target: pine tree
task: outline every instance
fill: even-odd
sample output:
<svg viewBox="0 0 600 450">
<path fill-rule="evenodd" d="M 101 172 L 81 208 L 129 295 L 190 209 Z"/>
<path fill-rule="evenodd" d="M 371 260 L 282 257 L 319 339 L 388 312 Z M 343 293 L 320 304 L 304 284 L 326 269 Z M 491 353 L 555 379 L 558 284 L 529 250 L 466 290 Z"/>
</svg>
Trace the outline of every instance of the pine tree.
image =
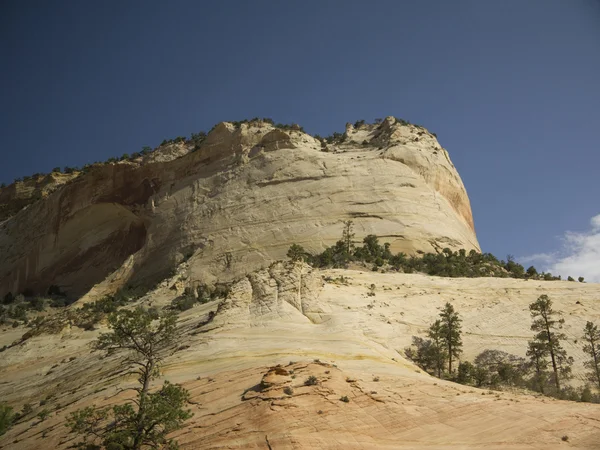
<svg viewBox="0 0 600 450">
<path fill-rule="evenodd" d="M 584 334 L 583 338 L 586 342 L 583 348 L 583 351 L 590 356 L 590 360 L 584 362 L 584 366 L 590 369 L 589 378 L 597 384 L 600 389 L 600 330 L 596 324 L 595 326 L 592 322 L 588 321 L 584 329 Z"/>
<path fill-rule="evenodd" d="M 128 351 L 128 357 L 123 361 L 138 377 L 139 386 L 134 389 L 137 393 L 136 398 L 122 405 L 116 405 L 111 408 L 97 408 L 92 406 L 76 411 L 69 416 L 67 423 L 73 433 L 84 435 L 84 441 L 80 446 L 87 448 L 98 448 L 94 443 L 99 440 L 104 447 L 127 450 L 139 450 L 143 448 L 156 448 L 173 449 L 177 448 L 176 442 L 166 439 L 169 433 L 180 428 L 191 415 L 190 411 L 182 409 L 189 399 L 189 394 L 183 387 L 165 382 L 157 392 L 150 392 L 150 382 L 158 376 L 160 366 L 169 349 L 174 345 L 176 337 L 176 315 L 172 313 L 162 317 L 140 307 L 134 310 L 119 310 L 108 317 L 108 325 L 112 332 L 101 334 L 94 344 L 95 350 L 101 350 L 111 353 L 115 351 Z"/>
<path fill-rule="evenodd" d="M 429 328 L 428 335 L 431 340 L 431 351 L 430 355 L 434 362 L 438 378 L 441 378 L 443 367 L 447 358 L 446 347 L 442 330 L 442 324 L 440 320 L 436 320 Z"/>
<path fill-rule="evenodd" d="M 350 220 L 344 222 L 344 227 L 342 235 L 342 241 L 344 244 L 344 248 L 348 259 L 350 259 L 354 245 L 353 242 L 355 235 L 353 232 L 353 222 Z"/>
<path fill-rule="evenodd" d="M 544 394 L 544 388 L 547 378 L 547 371 L 548 363 L 547 359 L 548 353 L 547 347 L 544 342 L 530 341 L 528 343 L 528 349 L 526 354 L 530 359 L 530 361 L 535 371 L 534 378 L 534 383 L 542 394 Z"/>
<path fill-rule="evenodd" d="M 552 309 L 552 302 L 548 296 L 544 294 L 539 297 L 535 302 L 529 305 L 530 312 L 533 319 L 531 330 L 536 332 L 534 338 L 535 342 L 544 344 L 550 356 L 554 375 L 554 380 L 557 391 L 560 391 L 560 378 L 568 378 L 570 374 L 573 358 L 567 357 L 566 352 L 561 345 L 561 341 L 566 339 L 566 335 L 560 332 L 564 323 L 564 318 L 556 319 L 561 313 Z"/>
<path fill-rule="evenodd" d="M 458 358 L 462 351 L 461 328 L 461 320 L 458 314 L 450 303 L 446 303 L 439 315 L 441 318 L 441 324 L 440 333 L 441 331 L 443 341 L 447 350 L 448 360 L 448 371 L 450 375 L 452 372 L 452 365 L 453 357 Z"/>
<path fill-rule="evenodd" d="M 303 247 L 297 244 L 292 244 L 287 253 L 288 258 L 295 262 L 304 260 L 307 254 Z"/>
</svg>

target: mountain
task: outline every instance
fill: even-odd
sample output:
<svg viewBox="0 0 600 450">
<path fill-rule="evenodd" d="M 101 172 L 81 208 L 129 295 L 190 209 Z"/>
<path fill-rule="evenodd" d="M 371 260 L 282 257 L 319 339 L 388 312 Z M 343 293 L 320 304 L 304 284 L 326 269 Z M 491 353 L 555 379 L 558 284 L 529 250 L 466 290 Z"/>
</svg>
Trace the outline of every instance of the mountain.
<svg viewBox="0 0 600 450">
<path fill-rule="evenodd" d="M 506 449 L 597 448 L 600 441 L 600 404 L 560 400 L 531 390 L 534 370 L 523 363 L 532 334 L 530 304 L 545 293 L 564 319 L 562 346 L 574 359 L 569 389 L 555 395 L 582 399 L 579 389 L 588 382 L 582 333 L 587 320 L 600 324 L 600 285 L 565 281 L 480 253 L 467 192 L 447 153 L 428 130 L 391 116 L 376 124 L 357 123 L 325 139 L 308 135 L 299 127 L 258 120 L 217 124 L 210 132 L 163 142 L 157 149 L 75 169 L 31 176 L 0 189 L 0 376 L 0 399 L 20 413 L 0 440 L 0 450 L 68 449 L 79 441 L 66 427 L 71 413 L 89 406 L 106 407 L 126 403 L 139 383 L 122 351 L 94 352 L 91 344 L 108 331 L 107 314 L 118 308 L 177 313 L 177 341 L 169 347 L 159 378 L 151 383 L 150 393 L 167 380 L 189 390 L 192 418 L 171 434 L 182 450 L 201 449 Z M 451 303 L 461 318 L 463 349 L 460 362 L 473 362 L 486 350 L 511 357 L 510 368 L 524 373 L 522 382 L 495 382 L 492 369 L 477 365 L 487 378 L 456 383 L 456 370 L 443 379 L 433 377 L 431 368 L 407 358 L 413 338 L 427 339 L 430 327 L 446 303 Z M 366 239 L 355 260 L 341 268 L 311 266 L 301 258 L 285 258 L 290 246 L 296 243 L 314 255 L 339 242 L 346 221 L 352 221 L 354 236 L 347 236 L 358 247 L 365 237 L 376 234 L 382 244 Z M 382 265 L 370 260 L 369 248 L 382 252 L 386 243 L 393 254 Z M 409 265 L 397 267 L 391 259 L 400 258 Z M 410 266 L 416 259 L 431 265 Z M 398 251 L 418 258 L 398 257 Z"/>
<path fill-rule="evenodd" d="M 26 291 L 44 294 L 51 285 L 57 285 L 72 298 L 78 298 L 112 274 L 109 281 L 94 290 L 99 296 L 125 285 L 151 285 L 166 276 L 175 265 L 189 258 L 191 279 L 198 283 L 229 281 L 284 257 L 289 246 L 295 242 L 316 253 L 340 239 L 340 222 L 353 219 L 357 240 L 374 233 L 391 244 L 391 251 L 411 254 L 452 249 L 479 250 L 468 196 L 454 165 L 433 134 L 421 127 L 390 117 L 378 124 L 347 124 L 346 133 L 327 143 L 306 134 L 298 126 L 278 127 L 267 121 L 217 124 L 203 141 L 166 142 L 152 153 L 118 162 L 91 165 L 81 172 L 42 176 L 13 184 L 0 191 L 0 208 L 4 220 L 0 224 L 0 296 Z"/>
</svg>

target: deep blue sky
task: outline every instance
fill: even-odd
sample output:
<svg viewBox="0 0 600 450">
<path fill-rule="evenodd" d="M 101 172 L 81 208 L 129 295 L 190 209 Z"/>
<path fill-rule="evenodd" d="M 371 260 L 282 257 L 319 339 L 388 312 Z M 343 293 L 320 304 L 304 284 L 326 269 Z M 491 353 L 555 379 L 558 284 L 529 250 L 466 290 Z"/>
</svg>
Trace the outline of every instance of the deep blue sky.
<svg viewBox="0 0 600 450">
<path fill-rule="evenodd" d="M 209 129 L 218 121 L 267 116 L 281 122 L 298 122 L 310 132 L 324 135 L 343 130 L 346 122 L 395 114 L 436 132 L 441 144 L 447 148 L 468 189 L 481 248 L 503 257 L 507 254 L 526 255 L 557 250 L 565 230 L 587 230 L 590 218 L 600 213 L 600 2 L 595 0 L 401 1 L 248 1 L 211 2 L 189 1 L 53 1 L 3 0 L 0 4 L 0 90 L 1 182 L 35 172 L 47 172 L 55 166 L 79 165 L 157 145 L 162 139 Z"/>
</svg>

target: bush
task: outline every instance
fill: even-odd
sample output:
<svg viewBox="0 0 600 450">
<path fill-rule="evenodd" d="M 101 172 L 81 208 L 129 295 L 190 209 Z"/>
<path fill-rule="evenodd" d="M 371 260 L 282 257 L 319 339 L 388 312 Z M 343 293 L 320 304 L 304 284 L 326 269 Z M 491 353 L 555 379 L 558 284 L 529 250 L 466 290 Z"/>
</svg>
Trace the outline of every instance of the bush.
<svg viewBox="0 0 600 450">
<path fill-rule="evenodd" d="M 351 401 L 350 400 L 347 396 L 342 396 L 340 399 L 340 401 L 347 403 Z"/>
<path fill-rule="evenodd" d="M 21 303 L 11 307 L 8 311 L 8 317 L 12 319 L 19 320 L 25 322 L 28 320 L 27 315 L 26 308 L 25 304 Z"/>
<path fill-rule="evenodd" d="M 44 311 L 45 307 L 45 302 L 43 298 L 39 297 L 34 297 L 29 300 L 29 308 L 36 311 Z"/>
<path fill-rule="evenodd" d="M 4 403 L 0 403 L 0 436 L 4 435 L 10 428 L 13 424 L 14 420 L 13 408 L 8 405 Z"/>
<path fill-rule="evenodd" d="M 178 297 L 172 301 L 171 306 L 172 308 L 182 312 L 191 309 L 198 300 L 192 295 L 187 295 L 185 294 L 179 297 Z"/>
<path fill-rule="evenodd" d="M 307 386 L 317 385 L 318 384 L 318 380 L 316 376 L 311 375 L 305 380 L 304 385 Z"/>
<path fill-rule="evenodd" d="M 283 390 L 283 392 L 287 395 L 292 395 L 294 391 L 293 392 L 293 388 L 289 386 L 286 386 Z"/>
<path fill-rule="evenodd" d="M 303 247 L 297 244 L 292 244 L 289 249 L 287 253 L 288 258 L 289 258 L 293 261 L 300 261 L 304 260 L 307 254 Z"/>
<path fill-rule="evenodd" d="M 56 297 L 58 298 L 53 298 L 50 303 L 50 307 L 55 308 L 60 308 L 64 307 L 68 305 L 67 299 L 63 297 Z"/>
<path fill-rule="evenodd" d="M 46 420 L 50 415 L 50 412 L 46 409 L 42 409 L 37 415 L 37 416 L 42 422 Z"/>
<path fill-rule="evenodd" d="M 33 407 L 31 404 L 27 403 L 25 404 L 24 404 L 20 414 L 21 417 L 24 417 L 32 413 L 33 411 Z"/>
<path fill-rule="evenodd" d="M 456 377 L 456 382 L 462 384 L 470 384 L 472 381 L 473 375 L 475 368 L 472 363 L 468 361 L 464 361 L 459 363 L 458 370 L 457 379 Z"/>
</svg>

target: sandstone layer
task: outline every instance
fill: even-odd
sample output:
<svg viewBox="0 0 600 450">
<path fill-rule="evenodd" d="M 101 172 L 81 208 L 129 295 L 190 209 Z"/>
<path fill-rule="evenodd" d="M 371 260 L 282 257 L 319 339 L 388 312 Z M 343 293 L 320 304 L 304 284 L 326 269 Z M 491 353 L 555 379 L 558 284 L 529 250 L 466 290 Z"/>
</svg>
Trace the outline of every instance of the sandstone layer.
<svg viewBox="0 0 600 450">
<path fill-rule="evenodd" d="M 583 380 L 581 331 L 586 320 L 600 322 L 600 285 L 490 278 L 451 279 L 413 274 L 385 274 L 344 270 L 317 271 L 306 266 L 279 263 L 248 275 L 234 285 L 229 298 L 195 307 L 181 314 L 179 325 L 182 334 L 175 353 L 165 362 L 163 377 L 182 384 L 191 392 L 193 418 L 174 435 L 183 449 L 450 449 L 548 449 L 561 448 L 596 449 L 600 438 L 600 405 L 560 401 L 529 393 L 488 391 L 432 378 L 404 358 L 402 351 L 414 335 L 422 336 L 444 302 L 452 302 L 463 319 L 464 359 L 471 359 L 487 347 L 522 355 L 531 336 L 528 304 L 545 292 L 564 315 L 567 353 L 575 358 L 575 385 Z M 122 356 L 90 353 L 89 343 L 106 328 L 93 331 L 66 328 L 61 334 L 35 337 L 4 351 L 0 363 L 0 396 L 18 410 L 26 403 L 34 404 L 34 411 L 0 439 L 0 448 L 25 450 L 43 448 L 66 449 L 75 442 L 63 424 L 71 411 L 91 404 L 108 405 L 124 401 L 135 381 L 120 364 Z M 141 300 L 142 304 L 164 307 L 176 296 L 179 285 L 188 281 L 185 269 Z M 0 346 L 14 341 L 25 330 L 6 328 L 0 334 Z M 46 407 L 52 414 L 42 423 L 34 415 Z M 304 386 L 309 375 L 317 377 L 317 385 Z M 374 284 L 374 296 L 368 294 Z"/>
<path fill-rule="evenodd" d="M 395 250 L 412 254 L 439 250 L 443 248 L 479 250 L 467 192 L 446 151 L 426 129 L 388 118 L 379 125 L 348 126 L 345 142 L 323 146 L 321 142 L 298 129 L 280 129 L 264 122 L 216 125 L 196 152 L 186 144 L 171 144 L 135 161 L 91 165 L 83 174 L 20 211 L 10 186 L 0 193 L 8 198 L 6 210 L 15 213 L 0 224 L 0 295 L 31 290 L 42 293 L 51 285 L 58 285 L 72 297 L 78 297 L 113 273 L 112 282 L 95 289 L 100 294 L 124 284 L 151 283 L 164 277 L 178 262 L 190 257 L 190 276 L 199 283 L 231 280 L 283 257 L 293 242 L 317 253 L 340 238 L 343 220 L 353 219 L 358 242 L 367 234 L 377 234 Z"/>
</svg>

